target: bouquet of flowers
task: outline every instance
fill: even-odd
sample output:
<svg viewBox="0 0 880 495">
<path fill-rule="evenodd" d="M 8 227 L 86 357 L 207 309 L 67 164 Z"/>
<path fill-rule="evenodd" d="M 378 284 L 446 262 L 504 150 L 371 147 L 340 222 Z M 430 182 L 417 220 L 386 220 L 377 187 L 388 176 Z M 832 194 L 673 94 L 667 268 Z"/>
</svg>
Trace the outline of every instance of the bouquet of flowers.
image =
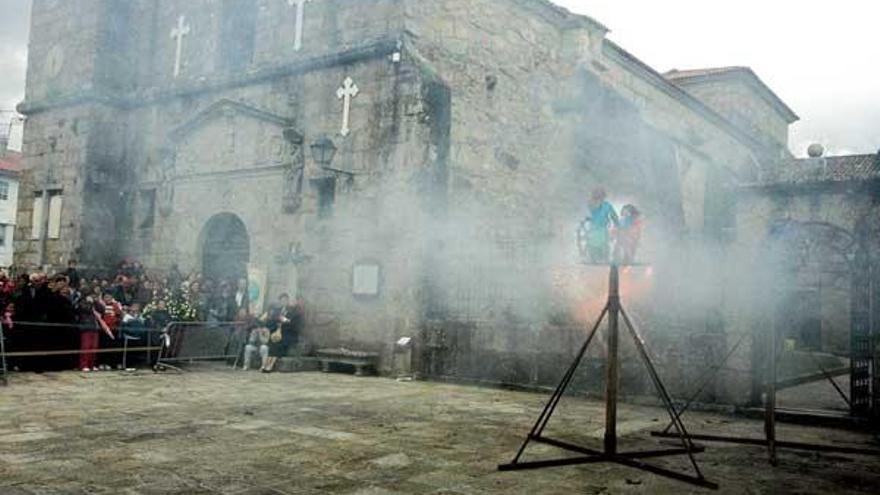
<svg viewBox="0 0 880 495">
<path fill-rule="evenodd" d="M 197 317 L 197 312 L 196 307 L 189 302 L 188 291 L 182 291 L 174 293 L 166 291 L 148 304 L 143 311 L 143 316 L 148 319 L 151 313 L 157 310 L 159 301 L 163 301 L 167 310 L 173 321 L 178 322 L 187 322 L 196 321 Z"/>
</svg>

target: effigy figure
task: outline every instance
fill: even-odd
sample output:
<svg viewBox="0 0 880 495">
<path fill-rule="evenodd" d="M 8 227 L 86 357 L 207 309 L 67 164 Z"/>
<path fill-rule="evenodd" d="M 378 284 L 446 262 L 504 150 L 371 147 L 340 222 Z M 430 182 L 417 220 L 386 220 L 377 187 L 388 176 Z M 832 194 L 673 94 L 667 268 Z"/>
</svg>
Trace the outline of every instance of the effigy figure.
<svg viewBox="0 0 880 495">
<path fill-rule="evenodd" d="M 601 188 L 597 188 L 591 194 L 589 205 L 589 213 L 580 226 L 586 231 L 586 250 L 592 263 L 609 263 L 611 237 L 610 228 L 619 226 L 619 218 L 613 206 L 607 200 L 607 192 Z"/>
<path fill-rule="evenodd" d="M 643 222 L 641 213 L 634 205 L 628 204 L 621 209 L 621 216 L 616 235 L 615 253 L 614 258 L 616 262 L 625 265 L 630 265 L 634 263 L 642 234 L 643 226 Z"/>
</svg>

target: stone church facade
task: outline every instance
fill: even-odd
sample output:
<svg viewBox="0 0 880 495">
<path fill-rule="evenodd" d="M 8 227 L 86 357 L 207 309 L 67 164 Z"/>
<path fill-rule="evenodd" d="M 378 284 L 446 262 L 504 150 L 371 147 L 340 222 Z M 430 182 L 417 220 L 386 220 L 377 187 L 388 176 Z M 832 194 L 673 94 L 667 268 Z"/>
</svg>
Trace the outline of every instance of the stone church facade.
<svg viewBox="0 0 880 495">
<path fill-rule="evenodd" d="M 542 385 L 555 380 L 582 332 L 578 316 L 601 291 L 607 272 L 579 265 L 574 236 L 591 188 L 605 187 L 615 202 L 638 204 L 650 221 L 643 256 L 654 261 L 659 290 L 644 303 L 652 319 L 671 329 L 656 341 L 665 372 L 684 388 L 696 370 L 683 347 L 727 349 L 731 335 L 748 327 L 725 288 L 732 266 L 707 275 L 696 297 L 676 274 L 697 253 L 722 253 L 736 224 L 735 186 L 756 182 L 788 158 L 788 126 L 798 117 L 748 69 L 660 74 L 605 37 L 608 29 L 591 18 L 572 14 L 544 0 L 129 0 L 34 0 L 27 97 L 19 110 L 27 116 L 24 149 L 28 170 L 23 180 L 16 237 L 17 265 L 59 267 L 72 257 L 93 268 L 130 255 L 157 269 L 204 270 L 218 276 L 238 276 L 250 269 L 266 274 L 269 296 L 296 290 L 310 303 L 309 340 L 316 345 L 345 345 L 381 351 L 384 371 L 389 371 L 394 341 L 403 336 L 416 337 L 420 369 L 429 376 Z M 696 300 L 692 310 L 663 315 L 659 310 Z M 746 350 L 733 378 L 752 374 Z M 333 161 L 320 162 L 321 153 L 334 149 Z M 742 397 L 741 391 L 721 391 L 727 397 Z M 708 316 L 712 306 L 728 308 Z"/>
</svg>

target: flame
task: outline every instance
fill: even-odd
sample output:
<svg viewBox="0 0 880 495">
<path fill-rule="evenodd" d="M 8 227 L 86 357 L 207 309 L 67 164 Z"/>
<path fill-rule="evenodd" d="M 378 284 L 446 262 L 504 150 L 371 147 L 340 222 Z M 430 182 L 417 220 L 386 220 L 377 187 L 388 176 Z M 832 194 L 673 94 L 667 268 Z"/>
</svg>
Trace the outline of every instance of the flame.
<svg viewBox="0 0 880 495">
<path fill-rule="evenodd" d="M 607 302 L 608 294 L 608 268 L 604 267 L 576 265 L 556 266 L 553 270 L 553 280 L 557 298 L 566 301 L 573 317 L 579 322 L 586 324 L 595 320 Z M 653 267 L 623 267 L 620 273 L 620 293 L 624 303 L 631 302 L 637 302 L 647 299 L 653 288 Z"/>
</svg>

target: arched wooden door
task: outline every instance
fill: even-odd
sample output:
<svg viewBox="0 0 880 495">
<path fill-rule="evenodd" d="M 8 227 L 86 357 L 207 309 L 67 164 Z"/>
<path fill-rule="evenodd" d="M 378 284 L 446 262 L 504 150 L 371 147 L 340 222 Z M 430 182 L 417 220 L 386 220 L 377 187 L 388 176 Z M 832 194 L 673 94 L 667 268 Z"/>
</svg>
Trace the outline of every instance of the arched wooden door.
<svg viewBox="0 0 880 495">
<path fill-rule="evenodd" d="M 250 239 L 244 222 L 236 215 L 229 213 L 222 213 L 211 218 L 204 227 L 202 235 L 202 270 L 205 277 L 217 280 L 226 280 L 233 281 L 247 276 L 247 266 L 250 260 Z"/>
</svg>

